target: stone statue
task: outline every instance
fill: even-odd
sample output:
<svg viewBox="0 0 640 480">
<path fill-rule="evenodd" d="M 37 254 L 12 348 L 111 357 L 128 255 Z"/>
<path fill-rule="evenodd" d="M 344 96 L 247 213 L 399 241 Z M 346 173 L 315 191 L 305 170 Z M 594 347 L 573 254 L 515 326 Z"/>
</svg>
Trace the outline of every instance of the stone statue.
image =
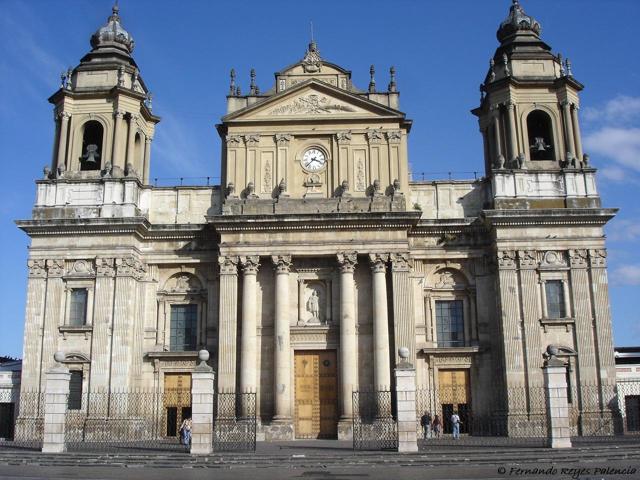
<svg viewBox="0 0 640 480">
<path fill-rule="evenodd" d="M 51 178 L 51 169 L 47 166 L 46 165 L 43 169 L 43 175 L 45 180 L 47 180 Z"/>
<path fill-rule="evenodd" d="M 282 195 L 285 194 L 287 186 L 284 178 L 282 178 L 278 186 L 278 197 L 284 196 Z"/>
<path fill-rule="evenodd" d="M 227 193 L 226 197 L 229 198 L 234 198 L 235 196 L 235 186 L 233 182 L 229 182 L 227 186 Z"/>
<path fill-rule="evenodd" d="M 384 194 L 381 191 L 381 185 L 380 180 L 376 179 L 375 179 L 373 183 L 373 196 L 380 196 Z"/>
<path fill-rule="evenodd" d="M 311 314 L 313 320 L 320 321 L 319 317 L 320 311 L 318 294 L 316 290 L 312 290 L 312 293 L 306 304 L 307 311 Z"/>
<path fill-rule="evenodd" d="M 112 166 L 111 162 L 106 162 L 103 172 L 103 177 L 111 177 L 113 167 Z"/>
</svg>

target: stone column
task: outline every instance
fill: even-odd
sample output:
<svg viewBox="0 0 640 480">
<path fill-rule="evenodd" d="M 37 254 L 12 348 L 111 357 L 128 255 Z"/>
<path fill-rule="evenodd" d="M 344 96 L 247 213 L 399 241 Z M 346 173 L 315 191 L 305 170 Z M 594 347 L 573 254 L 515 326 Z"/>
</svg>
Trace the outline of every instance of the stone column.
<svg viewBox="0 0 640 480">
<path fill-rule="evenodd" d="M 573 134 L 575 143 L 576 155 L 579 161 L 583 162 L 583 153 L 581 137 L 581 132 L 579 124 L 579 120 L 578 111 L 579 109 L 577 105 L 573 105 L 572 112 Z"/>
<path fill-rule="evenodd" d="M 46 371 L 53 366 L 53 357 L 58 347 L 59 327 L 64 322 L 65 300 L 64 283 L 62 277 L 64 274 L 64 261 L 59 259 L 46 259 L 47 279 L 44 320 L 42 346 L 42 360 L 41 371 Z M 41 390 L 44 390 L 46 378 L 41 377 Z"/>
<path fill-rule="evenodd" d="M 503 164 L 504 155 L 502 151 L 501 129 L 500 126 L 500 114 L 499 110 L 498 110 L 493 120 L 494 135 L 495 147 L 495 153 L 496 157 L 495 160 L 499 165 Z"/>
<path fill-rule="evenodd" d="M 236 349 L 237 327 L 237 257 L 222 256 L 218 259 L 220 271 L 219 320 L 218 349 L 218 391 L 223 392 L 235 392 L 236 386 Z"/>
<path fill-rule="evenodd" d="M 563 115 L 565 131 L 566 148 L 567 152 L 571 157 L 566 160 L 570 160 L 575 157 L 575 145 L 573 133 L 573 129 L 570 108 L 571 110 L 571 104 L 567 101 L 563 101 L 561 105 L 562 105 L 563 109 Z"/>
<path fill-rule="evenodd" d="M 65 357 L 64 353 L 57 351 L 54 357 L 57 365 L 47 371 L 46 375 L 44 428 L 42 451 L 44 453 L 61 453 L 66 451 L 65 439 L 66 425 L 66 418 L 69 390 L 69 384 L 71 375 L 68 369 L 60 362 L 64 361 Z"/>
<path fill-rule="evenodd" d="M 543 369 L 545 382 L 548 444 L 549 448 L 571 448 L 571 431 L 569 419 L 569 413 L 567 397 L 566 366 L 554 355 L 558 353 L 557 348 L 549 346 L 547 350 L 549 357 L 545 362 Z"/>
<path fill-rule="evenodd" d="M 150 184 L 150 163 L 151 143 L 153 138 L 149 137 L 145 137 L 144 163 L 143 170 L 143 184 Z"/>
<path fill-rule="evenodd" d="M 274 363 L 275 381 L 274 418 L 275 422 L 291 423 L 291 386 L 290 382 L 291 372 L 290 325 L 289 275 L 291 266 L 291 256 L 273 256 L 272 260 L 275 268 L 275 315 L 274 338 Z"/>
<path fill-rule="evenodd" d="M 111 258 L 96 258 L 96 278 L 94 298 L 94 316 L 93 323 L 90 372 L 90 387 L 92 393 L 105 393 L 109 386 L 111 355 L 111 330 L 113 319 L 113 305 L 115 281 L 115 260 Z M 106 407 L 106 402 L 96 402 L 101 405 L 89 404 L 89 414 L 101 416 L 106 415 L 106 411 L 96 411 L 97 407 Z"/>
<path fill-rule="evenodd" d="M 389 256 L 392 263 L 393 314 L 395 331 L 395 349 L 396 355 L 395 364 L 401 360 L 397 353 L 400 347 L 406 347 L 409 351 L 409 357 L 410 364 L 416 358 L 415 339 L 415 319 L 413 314 L 412 297 L 412 288 L 411 281 L 409 277 L 410 270 L 409 253 L 393 253 Z"/>
<path fill-rule="evenodd" d="M 71 114 L 67 112 L 61 112 L 60 115 L 61 118 L 60 133 L 58 144 L 58 150 L 57 157 L 56 168 L 60 168 L 63 165 L 65 169 L 69 166 L 66 164 L 67 150 L 67 146 L 69 126 L 69 119 L 71 118 Z"/>
<path fill-rule="evenodd" d="M 386 280 L 386 266 L 389 256 L 385 254 L 369 254 L 371 265 L 373 281 L 373 293 L 372 291 L 373 309 L 374 357 L 374 388 L 379 391 L 389 390 L 391 386 L 390 377 L 390 363 L 389 340 L 387 295 Z"/>
<path fill-rule="evenodd" d="M 126 164 L 131 164 L 136 171 L 138 171 L 138 166 L 134 160 L 134 149 L 135 131 L 135 127 L 137 116 L 132 114 L 127 114 L 127 125 L 128 129 L 127 144 L 126 160 Z"/>
<path fill-rule="evenodd" d="M 415 368 L 407 360 L 409 356 L 409 351 L 405 348 L 401 348 L 399 354 L 402 359 L 394 371 L 395 375 L 395 382 L 397 409 L 398 452 L 418 452 L 416 421 L 416 375 Z"/>
<path fill-rule="evenodd" d="M 357 252 L 345 252 L 337 255 L 341 276 L 340 289 L 340 394 L 341 417 L 338 427 L 339 439 L 352 439 L 352 427 L 353 407 L 352 394 L 357 385 L 357 350 L 355 298 L 355 289 L 354 274 L 357 261 Z"/>
<path fill-rule="evenodd" d="M 208 454 L 212 453 L 213 431 L 214 380 L 215 375 L 212 368 L 207 363 L 210 353 L 206 350 L 200 350 L 199 355 L 200 362 L 191 375 L 192 417 L 192 431 L 191 454 Z"/>
<path fill-rule="evenodd" d="M 259 267 L 259 256 L 240 257 L 243 274 L 242 315 L 240 389 L 241 393 L 256 392 L 257 380 L 257 320 L 256 313 L 257 291 L 257 274 Z"/>
<path fill-rule="evenodd" d="M 116 110 L 114 113 L 114 132 L 112 152 L 112 167 L 118 167 L 124 171 L 124 160 L 122 152 L 122 121 L 124 116 L 124 112 L 120 110 Z"/>
<path fill-rule="evenodd" d="M 518 156 L 517 137 L 517 131 L 515 113 L 515 104 L 510 101 L 505 105 L 507 106 L 509 125 L 509 160 L 512 161 Z"/>
</svg>

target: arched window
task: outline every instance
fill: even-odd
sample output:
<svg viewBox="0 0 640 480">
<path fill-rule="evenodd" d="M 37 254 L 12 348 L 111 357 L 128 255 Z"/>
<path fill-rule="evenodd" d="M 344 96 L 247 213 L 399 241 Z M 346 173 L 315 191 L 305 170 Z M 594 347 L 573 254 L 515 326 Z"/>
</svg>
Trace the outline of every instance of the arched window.
<svg viewBox="0 0 640 480">
<path fill-rule="evenodd" d="M 552 122 L 550 117 L 546 112 L 539 110 L 534 110 L 527 116 L 527 125 L 530 155 L 531 160 L 555 160 L 552 126 Z"/>
<path fill-rule="evenodd" d="M 89 121 L 84 125 L 83 134 L 82 153 L 80 159 L 81 171 L 98 170 L 101 168 L 101 161 L 103 142 L 103 127 L 98 121 Z"/>
</svg>

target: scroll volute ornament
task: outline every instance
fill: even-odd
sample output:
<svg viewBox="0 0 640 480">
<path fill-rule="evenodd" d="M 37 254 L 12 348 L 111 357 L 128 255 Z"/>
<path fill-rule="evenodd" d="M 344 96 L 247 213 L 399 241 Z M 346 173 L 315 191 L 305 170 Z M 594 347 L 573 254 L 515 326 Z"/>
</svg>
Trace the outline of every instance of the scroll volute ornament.
<svg viewBox="0 0 640 480">
<path fill-rule="evenodd" d="M 220 274 L 224 275 L 237 274 L 237 268 L 238 258 L 230 256 L 219 256 L 218 261 L 220 270 Z"/>
</svg>

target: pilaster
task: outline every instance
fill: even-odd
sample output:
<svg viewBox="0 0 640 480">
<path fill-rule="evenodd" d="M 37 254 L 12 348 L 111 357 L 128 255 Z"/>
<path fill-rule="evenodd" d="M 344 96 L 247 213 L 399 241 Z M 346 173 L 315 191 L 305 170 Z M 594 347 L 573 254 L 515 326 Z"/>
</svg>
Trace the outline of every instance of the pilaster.
<svg viewBox="0 0 640 480">
<path fill-rule="evenodd" d="M 522 250 L 518 254 L 523 318 L 524 336 L 526 347 L 526 361 L 527 383 L 528 387 L 540 387 L 543 383 L 542 374 L 539 367 L 540 357 L 543 353 L 541 329 L 539 321 L 541 310 L 539 303 L 538 275 L 536 269 L 538 265 L 536 251 Z M 541 402 L 531 401 L 535 405 L 541 404 Z"/>
<path fill-rule="evenodd" d="M 94 300 L 94 317 L 93 324 L 90 372 L 91 391 L 105 391 L 109 385 L 111 350 L 111 339 L 113 316 L 115 277 L 115 260 L 111 258 L 98 257 L 96 261 L 96 278 Z M 93 405 L 89 413 L 102 415 L 107 413 L 93 411 Z"/>
<path fill-rule="evenodd" d="M 596 357 L 598 359 L 599 379 L 601 391 L 601 407 L 606 409 L 615 397 L 615 386 L 616 380 L 615 361 L 613 345 L 612 326 L 608 288 L 608 278 L 606 269 L 607 263 L 607 251 L 603 249 L 590 249 L 589 254 L 593 310 L 595 319 Z"/>
<path fill-rule="evenodd" d="M 518 279 L 516 267 L 516 252 L 511 250 L 502 250 L 497 252 L 498 268 L 499 296 L 501 317 L 500 321 L 502 338 L 505 382 L 505 387 L 524 386 L 524 361 L 522 348 L 520 306 Z"/>
<path fill-rule="evenodd" d="M 395 348 L 395 359 L 396 365 L 401 361 L 398 352 L 400 347 L 406 347 L 409 351 L 409 361 L 414 363 L 416 358 L 415 337 L 415 320 L 413 314 L 410 274 L 411 267 L 408 253 L 392 253 L 390 256 L 392 267 L 392 288 L 393 316 Z"/>
<path fill-rule="evenodd" d="M 218 392 L 233 392 L 236 388 L 236 349 L 237 327 L 237 268 L 238 258 L 231 256 L 221 256 L 218 260 L 220 272 L 219 319 L 218 354 Z"/>
<path fill-rule="evenodd" d="M 64 273 L 64 261 L 61 259 L 46 259 L 47 279 L 45 309 L 42 344 L 42 363 L 41 370 L 46 371 L 54 365 L 53 360 L 53 354 L 58 349 L 59 327 L 62 323 L 62 318 L 64 314 L 64 285 L 62 277 Z M 44 390 L 45 384 L 45 378 L 41 377 L 41 390 Z"/>
<path fill-rule="evenodd" d="M 115 258 L 115 284 L 111 360 L 111 376 L 109 384 L 111 389 L 122 389 L 130 386 L 130 378 L 132 359 L 134 328 L 138 323 L 136 320 L 137 312 L 136 306 L 138 301 L 136 293 L 139 280 L 146 271 L 146 266 L 134 257 Z"/>
<path fill-rule="evenodd" d="M 42 368 L 40 356 L 43 338 L 43 328 L 47 282 L 46 275 L 46 261 L 41 259 L 30 259 L 27 264 L 28 268 L 28 276 L 27 297 L 25 317 L 25 325 L 22 370 L 21 391 L 26 392 L 37 392 L 40 385 L 40 377 Z M 20 415 L 34 415 L 36 411 L 30 412 L 24 408 L 20 408 Z M 38 407 L 30 402 L 25 402 L 24 407 Z"/>
</svg>

